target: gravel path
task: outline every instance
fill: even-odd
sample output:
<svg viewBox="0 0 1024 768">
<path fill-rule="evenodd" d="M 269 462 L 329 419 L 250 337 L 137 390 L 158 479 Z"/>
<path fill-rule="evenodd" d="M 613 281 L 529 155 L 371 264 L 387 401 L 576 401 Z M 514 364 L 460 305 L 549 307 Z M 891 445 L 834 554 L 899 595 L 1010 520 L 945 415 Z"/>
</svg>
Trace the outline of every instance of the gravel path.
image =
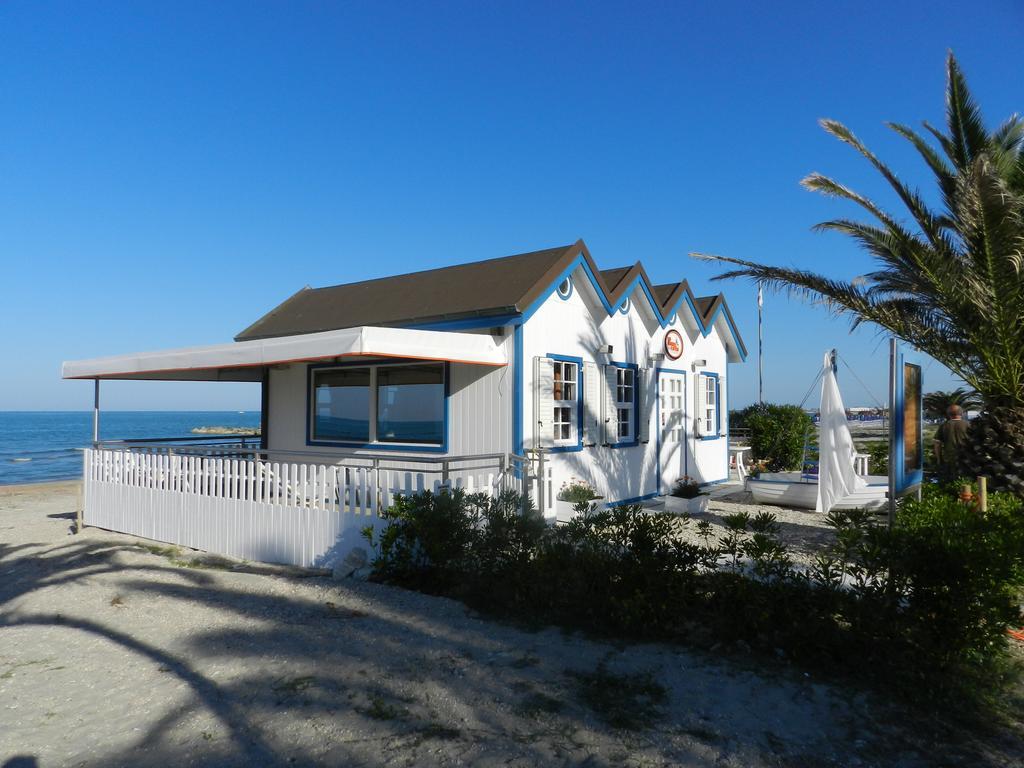
<svg viewBox="0 0 1024 768">
<path fill-rule="evenodd" d="M 835 766 L 1014 765 L 1024 749 L 1008 733 L 990 734 L 985 744 L 948 734 L 939 742 L 933 725 L 907 725 L 909 716 L 783 667 L 760 673 L 745 659 L 725 660 L 661 645 L 619 645 L 549 630 L 532 632 L 478 618 L 455 602 L 377 585 L 206 558 L 95 529 L 71 535 L 77 490 L 73 484 L 0 488 L 0 766 L 260 766 L 265 765 L 412 766 L 459 765 L 488 766 Z"/>
<path fill-rule="evenodd" d="M 700 543 L 696 521 L 707 520 L 711 523 L 715 536 L 721 536 L 726 531 L 722 520 L 726 515 L 745 511 L 752 517 L 764 511 L 774 515 L 780 526 L 780 538 L 788 547 L 795 563 L 807 566 L 834 541 L 834 531 L 825 523 L 825 515 L 810 510 L 758 504 L 753 500 L 753 496 L 737 484 L 729 484 L 712 492 L 707 512 L 692 514 L 690 523 L 681 529 L 682 536 L 695 543 Z M 653 509 L 661 509 L 660 503 L 654 502 L 649 506 Z"/>
</svg>

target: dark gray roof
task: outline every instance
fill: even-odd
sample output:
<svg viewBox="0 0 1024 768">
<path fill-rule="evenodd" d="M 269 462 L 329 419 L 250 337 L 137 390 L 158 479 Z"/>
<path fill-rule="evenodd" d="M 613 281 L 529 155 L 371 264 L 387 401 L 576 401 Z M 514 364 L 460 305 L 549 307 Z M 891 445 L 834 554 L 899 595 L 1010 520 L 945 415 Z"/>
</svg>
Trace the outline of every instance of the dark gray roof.
<svg viewBox="0 0 1024 768">
<path fill-rule="evenodd" d="M 710 314 L 717 297 L 713 296 L 707 297 L 695 297 L 693 301 L 698 311 L 702 316 L 702 320 L 706 320 Z"/>
<path fill-rule="evenodd" d="M 706 325 L 722 305 L 741 356 L 747 354 L 723 295 L 695 298 L 686 281 L 654 286 L 641 264 L 599 271 L 582 239 L 573 244 L 528 253 L 318 289 L 303 288 L 236 336 L 237 341 L 310 333 L 362 326 L 406 326 L 459 319 L 494 317 L 498 326 L 500 316 L 523 313 L 552 286 L 578 256 L 583 258 L 609 306 L 616 306 L 637 277 L 649 288 L 663 316 L 676 307 L 685 294 L 694 304 L 700 325 Z"/>
<path fill-rule="evenodd" d="M 539 251 L 389 277 L 316 289 L 304 288 L 236 336 L 237 341 L 331 330 L 365 325 L 387 326 L 514 313 L 521 311 L 555 276 L 562 261 L 580 253 L 574 244 Z"/>
</svg>

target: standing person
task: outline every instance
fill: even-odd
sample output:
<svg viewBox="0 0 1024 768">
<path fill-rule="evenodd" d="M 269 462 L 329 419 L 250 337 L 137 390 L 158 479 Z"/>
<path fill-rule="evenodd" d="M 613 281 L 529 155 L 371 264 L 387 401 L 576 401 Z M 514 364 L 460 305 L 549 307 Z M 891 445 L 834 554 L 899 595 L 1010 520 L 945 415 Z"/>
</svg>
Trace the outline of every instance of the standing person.
<svg viewBox="0 0 1024 768">
<path fill-rule="evenodd" d="M 940 481 L 953 481 L 959 476 L 958 468 L 962 447 L 965 443 L 967 438 L 968 422 L 963 419 L 963 411 L 960 405 L 952 404 L 946 409 L 947 421 L 940 426 L 935 435 L 933 442 L 933 451 L 939 470 Z"/>
</svg>

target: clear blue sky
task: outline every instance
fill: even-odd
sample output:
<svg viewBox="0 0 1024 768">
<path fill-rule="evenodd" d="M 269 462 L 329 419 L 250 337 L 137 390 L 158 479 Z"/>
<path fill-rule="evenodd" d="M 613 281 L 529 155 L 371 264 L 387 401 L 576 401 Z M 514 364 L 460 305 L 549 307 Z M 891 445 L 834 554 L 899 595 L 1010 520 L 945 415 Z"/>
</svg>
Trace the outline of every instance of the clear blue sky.
<svg viewBox="0 0 1024 768">
<path fill-rule="evenodd" d="M 827 172 L 890 205 L 895 203 L 866 165 L 817 126 L 818 117 L 841 118 L 911 182 L 927 181 L 913 151 L 881 123 L 942 120 L 945 53 L 954 48 L 991 123 L 1023 107 L 1015 62 L 1024 36 L 1024 6 L 1013 0 L 964 4 L 931 0 L 913 3 L 261 3 L 61 3 L 17 1 L 0 4 L 0 371 L 0 410 L 91 408 L 91 383 L 59 381 L 61 360 L 226 340 L 303 284 L 331 284 L 521 252 L 585 238 L 600 266 L 614 267 L 642 259 L 654 281 L 688 278 L 699 293 L 725 291 L 750 349 L 756 348 L 756 309 L 749 285 L 710 283 L 715 268 L 687 258 L 695 249 L 855 276 L 869 269 L 869 260 L 838 236 L 810 233 L 814 222 L 853 211 L 803 190 L 797 182 L 810 171 Z M 799 401 L 828 348 L 836 345 L 880 398 L 885 396 L 885 342 L 869 328 L 850 336 L 847 323 L 779 295 L 766 299 L 766 395 L 776 401 Z M 133 383 L 109 384 L 104 406 L 115 408 L 257 408 L 258 392 L 253 386 Z M 756 398 L 756 355 L 730 372 L 734 405 Z M 952 377 L 934 362 L 926 370 L 926 389 L 953 387 Z M 870 398 L 847 376 L 847 404 L 866 404 Z"/>
</svg>

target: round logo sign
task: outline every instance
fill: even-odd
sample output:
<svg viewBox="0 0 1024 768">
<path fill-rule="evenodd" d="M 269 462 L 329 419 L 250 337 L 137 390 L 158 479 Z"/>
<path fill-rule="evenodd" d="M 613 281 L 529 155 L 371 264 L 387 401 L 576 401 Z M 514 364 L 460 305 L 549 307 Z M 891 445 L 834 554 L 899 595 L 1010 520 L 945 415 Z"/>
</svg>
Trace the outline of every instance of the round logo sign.
<svg viewBox="0 0 1024 768">
<path fill-rule="evenodd" d="M 683 355 L 683 338 L 678 330 L 673 329 L 666 333 L 664 339 L 664 348 L 666 356 L 672 360 L 677 360 Z"/>
</svg>

